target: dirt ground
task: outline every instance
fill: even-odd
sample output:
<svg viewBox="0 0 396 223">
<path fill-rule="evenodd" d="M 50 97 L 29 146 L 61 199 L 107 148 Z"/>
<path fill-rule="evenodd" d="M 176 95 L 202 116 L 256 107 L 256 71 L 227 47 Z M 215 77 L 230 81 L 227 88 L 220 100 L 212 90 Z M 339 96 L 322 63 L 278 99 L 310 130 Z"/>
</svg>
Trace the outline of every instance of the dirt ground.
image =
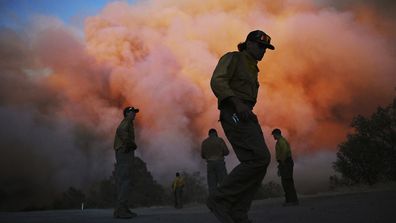
<svg viewBox="0 0 396 223">
<path fill-rule="evenodd" d="M 283 200 L 280 198 L 255 201 L 249 214 L 251 219 L 256 223 L 266 222 L 277 223 L 334 223 L 396 223 L 396 188 L 391 190 L 340 194 L 332 194 L 300 197 L 300 205 L 292 207 L 282 207 Z M 124 220 L 120 219 L 112 219 L 112 209 L 87 209 L 83 211 L 79 210 L 37 211 L 31 212 L 0 212 L 0 222 L 3 223 L 98 223 L 122 222 L 151 223 L 157 222 L 166 223 L 218 223 L 217 219 L 208 210 L 204 205 L 191 205 L 179 210 L 169 207 L 138 208 L 133 210 L 139 215 L 137 218 Z"/>
</svg>

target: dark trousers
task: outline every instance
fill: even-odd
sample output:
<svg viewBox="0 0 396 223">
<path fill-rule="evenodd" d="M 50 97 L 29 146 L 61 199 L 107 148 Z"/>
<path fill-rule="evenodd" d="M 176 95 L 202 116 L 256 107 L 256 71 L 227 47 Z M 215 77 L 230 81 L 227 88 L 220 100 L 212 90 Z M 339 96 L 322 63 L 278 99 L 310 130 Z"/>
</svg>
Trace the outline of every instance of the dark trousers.
<svg viewBox="0 0 396 223">
<path fill-rule="evenodd" d="M 246 121 L 242 121 L 238 123 L 233 123 L 232 116 L 233 111 L 230 109 L 222 109 L 221 112 L 220 118 L 223 129 L 235 152 L 238 159 L 241 163 L 232 170 L 230 174 L 226 176 L 212 197 L 217 201 L 229 209 L 234 221 L 243 221 L 249 218 L 248 217 L 247 213 L 250 209 L 251 203 L 266 173 L 266 171 L 270 161 L 270 154 L 264 139 L 262 131 L 256 116 L 255 115 Z"/>
<path fill-rule="evenodd" d="M 116 186 L 117 196 L 116 207 L 117 209 L 122 208 L 128 208 L 128 198 L 130 186 L 132 175 L 132 168 L 134 157 L 134 151 L 132 150 L 127 152 L 123 149 L 119 149 L 117 150 L 116 151 L 116 163 L 115 172 Z"/>
<path fill-rule="evenodd" d="M 291 158 L 287 158 L 283 164 L 279 163 L 278 167 L 280 172 L 282 185 L 285 195 L 285 201 L 286 203 L 293 202 L 297 202 L 298 200 L 295 188 L 293 177 L 293 172 L 294 162 Z"/>
<path fill-rule="evenodd" d="M 174 197 L 175 205 L 174 203 L 175 208 L 182 208 L 183 206 L 182 196 L 183 190 L 182 188 L 176 188 L 174 192 Z"/>
<path fill-rule="evenodd" d="M 208 160 L 207 163 L 207 180 L 209 192 L 209 194 L 212 194 L 216 189 L 218 185 L 222 182 L 224 178 L 227 174 L 227 170 L 226 169 L 224 160 Z"/>
</svg>

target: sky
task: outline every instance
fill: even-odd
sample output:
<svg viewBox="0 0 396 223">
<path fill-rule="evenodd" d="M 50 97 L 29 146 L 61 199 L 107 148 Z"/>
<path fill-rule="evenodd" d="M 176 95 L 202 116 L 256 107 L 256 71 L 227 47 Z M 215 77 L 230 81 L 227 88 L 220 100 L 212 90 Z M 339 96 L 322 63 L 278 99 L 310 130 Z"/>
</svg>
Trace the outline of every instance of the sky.
<svg viewBox="0 0 396 223">
<path fill-rule="evenodd" d="M 25 24 L 32 16 L 39 15 L 44 15 L 57 17 L 66 23 L 73 23 L 75 19 L 81 18 L 82 19 L 89 15 L 93 15 L 103 8 L 107 3 L 111 2 L 111 0 L 90 0 L 82 1 L 76 0 L 64 1 L 42 0 L 0 0 L 1 24 L 4 26 L 19 26 L 20 23 Z"/>
<path fill-rule="evenodd" d="M 217 128 L 221 137 L 225 137 L 218 120 L 216 99 L 209 86 L 211 75 L 219 59 L 224 53 L 236 50 L 236 46 L 252 30 L 261 29 L 271 36 L 276 50 L 268 51 L 259 65 L 260 92 L 254 111 L 259 118 L 266 142 L 272 154 L 275 142 L 269 133 L 274 128 L 280 128 L 292 146 L 295 163 L 295 177 L 297 190 L 304 193 L 326 190 L 338 147 L 353 130 L 349 127 L 353 117 L 360 114 L 368 116 L 380 106 L 388 105 L 395 95 L 396 74 L 395 15 L 389 12 L 396 8 L 394 1 L 288 0 L 273 1 L 265 0 L 248 0 L 243 4 L 236 0 L 152 0 L 140 1 L 0 1 L 0 121 L 8 124 L 0 126 L 0 192 L 7 198 L 26 199 L 25 203 L 34 202 L 37 197 L 48 197 L 70 186 L 84 189 L 94 182 L 110 175 L 114 164 L 113 140 L 115 130 L 122 118 L 122 109 L 129 104 L 141 109 L 136 120 L 137 155 L 143 159 L 154 176 L 161 183 L 167 186 L 176 171 L 207 171 L 199 155 L 200 144 L 210 128 Z M 276 175 L 276 162 L 273 158 L 264 182 L 280 180 Z M 225 159 L 229 170 L 238 163 L 234 153 Z M 17 197 L 18 193 L 31 196 Z"/>
</svg>

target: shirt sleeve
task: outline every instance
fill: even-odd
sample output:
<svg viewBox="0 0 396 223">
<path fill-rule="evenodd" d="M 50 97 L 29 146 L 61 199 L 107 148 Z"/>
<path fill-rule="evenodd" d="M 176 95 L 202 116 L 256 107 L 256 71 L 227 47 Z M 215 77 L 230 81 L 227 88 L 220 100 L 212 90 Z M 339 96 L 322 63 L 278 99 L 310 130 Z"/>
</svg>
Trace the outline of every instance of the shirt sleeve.
<svg viewBox="0 0 396 223">
<path fill-rule="evenodd" d="M 172 190 L 175 191 L 176 185 L 176 181 L 175 179 L 172 183 Z"/>
<path fill-rule="evenodd" d="M 201 155 L 202 159 L 206 159 L 204 152 L 204 142 L 202 142 L 201 147 Z"/>
<path fill-rule="evenodd" d="M 221 142 L 223 150 L 223 155 L 225 156 L 229 155 L 229 151 L 223 139 L 221 139 Z"/>
<path fill-rule="evenodd" d="M 235 64 L 236 57 L 234 53 L 228 53 L 221 57 L 214 71 L 213 75 L 211 79 L 211 86 L 212 90 L 220 102 L 227 98 L 235 95 L 233 91 L 230 87 L 229 83 L 232 78 L 234 72 L 236 67 L 236 62 Z"/>
</svg>

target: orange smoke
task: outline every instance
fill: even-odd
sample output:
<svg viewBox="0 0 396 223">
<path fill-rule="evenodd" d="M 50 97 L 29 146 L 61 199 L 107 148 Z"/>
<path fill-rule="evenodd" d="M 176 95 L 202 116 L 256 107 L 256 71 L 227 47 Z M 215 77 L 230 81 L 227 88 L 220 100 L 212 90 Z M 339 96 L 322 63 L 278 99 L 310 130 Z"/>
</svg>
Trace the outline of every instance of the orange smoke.
<svg viewBox="0 0 396 223">
<path fill-rule="evenodd" d="M 111 147 L 115 128 L 121 119 L 122 108 L 128 104 L 142 109 L 137 118 L 137 136 L 138 152 L 157 176 L 180 170 L 195 170 L 200 166 L 198 151 L 201 142 L 206 136 L 208 129 L 214 127 L 220 130 L 216 100 L 209 86 L 209 81 L 220 56 L 227 52 L 236 50 L 236 45 L 245 39 L 248 32 L 255 29 L 262 29 L 270 35 L 277 50 L 268 52 L 259 64 L 261 89 L 255 111 L 258 115 L 269 146 L 274 146 L 269 132 L 276 127 L 281 128 L 292 144 L 296 155 L 300 155 L 326 150 L 334 151 L 348 131 L 352 117 L 358 114 L 370 114 L 377 106 L 387 104 L 394 95 L 396 65 L 389 34 L 372 28 L 355 17 L 354 11 L 340 12 L 333 8 L 316 5 L 311 0 L 287 1 L 255 1 L 219 0 L 185 1 L 164 0 L 160 1 L 147 1 L 130 4 L 123 2 L 110 3 L 98 15 L 87 18 L 85 24 L 85 40 L 80 39 L 74 31 L 53 18 L 43 17 L 34 23 L 27 38 L 30 44 L 26 52 L 32 59 L 28 66 L 33 71 L 47 70 L 45 75 L 32 75 L 27 78 L 42 89 L 49 89 L 56 97 L 55 105 L 45 114 L 66 119 L 94 132 L 95 137 L 86 141 L 92 145 L 106 146 L 107 166 L 111 167 L 113 156 Z M 377 19 L 375 11 L 370 11 L 370 19 Z"/>
<path fill-rule="evenodd" d="M 260 78 L 261 90 L 256 111 L 267 130 L 277 126 L 285 131 L 295 146 L 295 151 L 312 151 L 324 149 L 334 150 L 337 144 L 343 140 L 352 117 L 357 114 L 367 114 L 375 109 L 377 105 L 386 103 L 392 98 L 395 79 L 393 74 L 395 70 L 394 57 L 389 50 L 385 36 L 375 30 L 366 29 L 352 14 L 338 12 L 331 8 L 321 8 L 310 1 L 281 1 L 275 5 L 258 1 L 250 1 L 242 6 L 236 1 L 208 1 L 197 4 L 190 0 L 180 3 L 173 1 L 151 1 L 135 5 L 124 3 L 113 3 L 106 7 L 99 15 L 87 19 L 86 24 L 87 50 L 100 63 L 108 64 L 115 70 L 122 70 L 111 75 L 113 91 L 125 97 L 127 102 L 141 106 L 143 111 L 140 121 L 142 129 L 154 128 L 145 135 L 151 142 L 153 134 L 160 138 L 159 142 L 172 152 L 179 153 L 197 144 L 180 144 L 174 151 L 171 147 L 179 144 L 178 139 L 197 143 L 203 138 L 210 127 L 218 127 L 216 105 L 208 83 L 219 56 L 228 51 L 235 50 L 237 43 L 244 40 L 246 34 L 253 29 L 262 29 L 270 34 L 277 49 L 268 52 L 260 66 L 261 73 Z M 155 153 L 162 149 L 154 147 L 146 149 Z M 172 131 L 178 140 L 168 140 Z"/>
</svg>

